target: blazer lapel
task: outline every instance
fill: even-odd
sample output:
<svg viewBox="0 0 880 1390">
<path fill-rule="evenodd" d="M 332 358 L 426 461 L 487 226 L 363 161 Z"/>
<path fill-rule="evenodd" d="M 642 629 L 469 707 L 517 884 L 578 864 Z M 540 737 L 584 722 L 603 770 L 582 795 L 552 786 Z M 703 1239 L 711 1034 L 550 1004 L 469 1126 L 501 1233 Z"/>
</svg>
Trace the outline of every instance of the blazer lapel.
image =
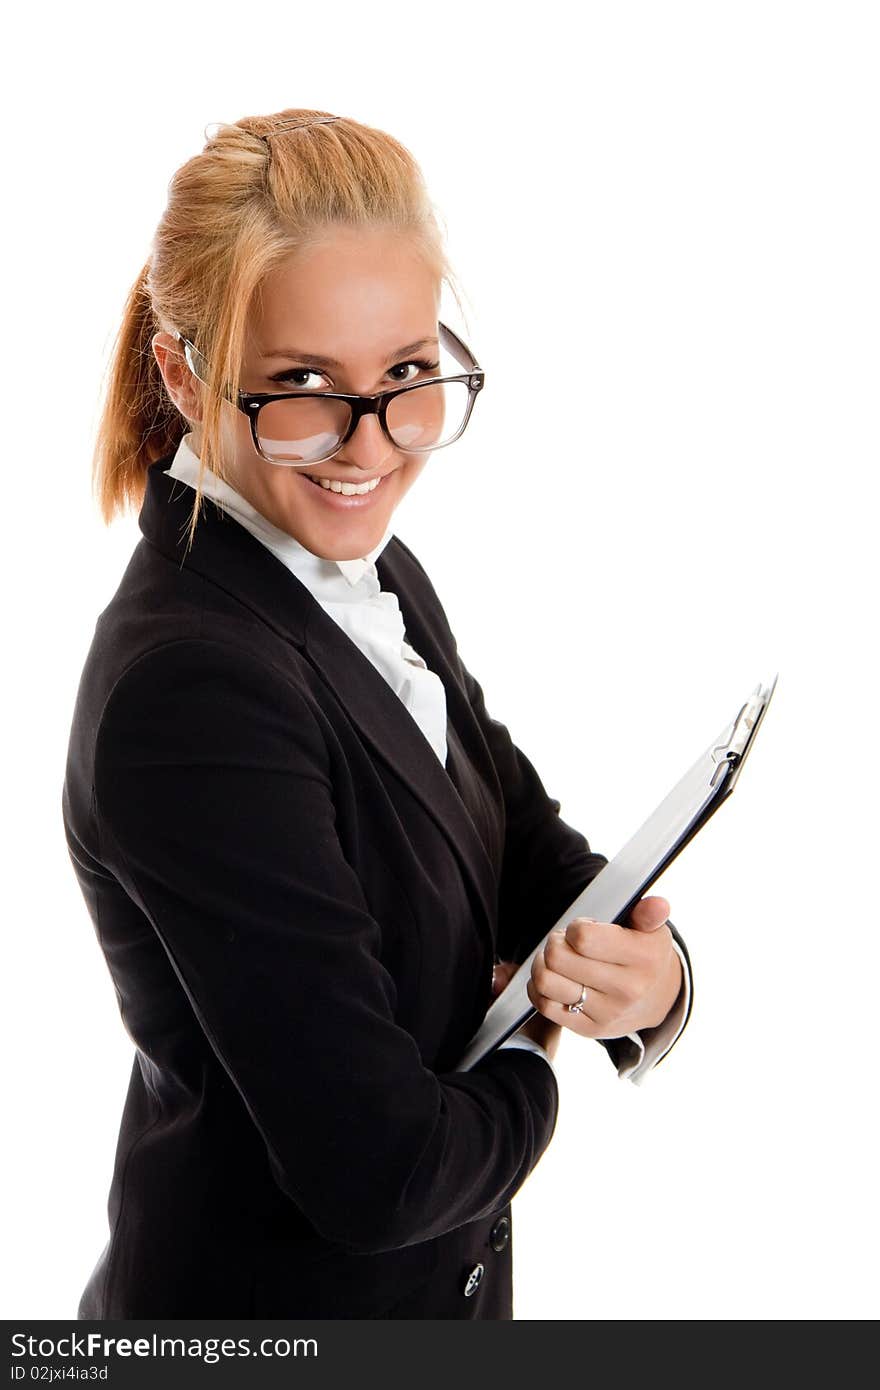
<svg viewBox="0 0 880 1390">
<path fill-rule="evenodd" d="M 447 707 L 447 770 L 480 833 L 480 842 L 486 869 L 496 886 L 500 876 L 504 847 L 504 833 L 499 821 L 499 803 L 504 800 L 495 765 L 464 685 L 457 660 L 450 656 L 448 624 L 430 582 L 402 545 L 393 537 L 375 562 L 382 589 L 397 594 L 404 621 L 406 638 L 444 684 Z"/>
<path fill-rule="evenodd" d="M 352 641 L 312 598 L 313 608 L 306 631 L 306 656 L 334 694 L 373 752 L 403 782 L 447 836 L 466 871 L 478 909 L 479 926 L 494 949 L 497 884 L 492 866 L 475 824 L 449 772 L 443 766 L 415 720 L 379 672 Z"/>
<path fill-rule="evenodd" d="M 415 720 L 368 658 L 324 610 L 305 585 L 253 535 L 206 497 L 191 549 L 184 555 L 187 526 L 192 504 L 192 488 L 165 474 L 173 454 L 151 464 L 138 524 L 146 539 L 170 558 L 234 595 L 286 640 L 292 642 L 315 669 L 369 747 L 408 788 L 447 837 L 465 871 L 476 910 L 477 924 L 494 956 L 498 881 L 484 843 L 452 776 L 462 779 L 460 743 L 452 733 L 449 771 L 445 770 Z M 404 594 L 394 585 L 414 646 L 444 682 L 450 722 L 466 697 L 438 649 L 425 650 L 422 629 Z M 396 545 L 392 536 L 380 560 Z"/>
</svg>

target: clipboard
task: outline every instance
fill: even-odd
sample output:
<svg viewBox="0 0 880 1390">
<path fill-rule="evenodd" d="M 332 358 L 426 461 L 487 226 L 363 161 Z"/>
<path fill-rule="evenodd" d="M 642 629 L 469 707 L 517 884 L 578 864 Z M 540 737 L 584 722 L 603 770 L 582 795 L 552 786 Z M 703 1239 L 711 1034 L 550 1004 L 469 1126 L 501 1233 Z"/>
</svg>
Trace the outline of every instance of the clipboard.
<svg viewBox="0 0 880 1390">
<path fill-rule="evenodd" d="M 730 795 L 737 784 L 744 763 L 752 747 L 777 682 L 778 672 L 769 688 L 758 684 L 733 718 L 614 858 L 608 861 L 550 929 L 564 927 L 573 917 L 588 916 L 600 921 L 619 923 Z M 522 963 L 501 994 L 490 1005 L 483 1021 L 453 1070 L 468 1071 L 537 1012 L 525 991 L 534 957 L 544 947 L 549 931 Z"/>
</svg>

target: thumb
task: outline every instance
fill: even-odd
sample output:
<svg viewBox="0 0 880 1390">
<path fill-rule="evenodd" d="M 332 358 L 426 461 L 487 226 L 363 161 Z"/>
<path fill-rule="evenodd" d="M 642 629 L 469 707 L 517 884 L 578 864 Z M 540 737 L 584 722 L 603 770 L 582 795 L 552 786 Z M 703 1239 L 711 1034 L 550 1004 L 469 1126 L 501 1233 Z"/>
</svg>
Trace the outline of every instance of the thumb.
<svg viewBox="0 0 880 1390">
<path fill-rule="evenodd" d="M 492 986 L 492 997 L 496 997 L 502 993 L 519 967 L 516 962 L 508 961 L 497 961 L 493 967 Z"/>
<path fill-rule="evenodd" d="M 650 932 L 655 931 L 665 924 L 670 911 L 670 904 L 664 897 L 654 895 L 642 898 L 632 909 L 630 915 L 630 927 L 643 932 Z"/>
</svg>

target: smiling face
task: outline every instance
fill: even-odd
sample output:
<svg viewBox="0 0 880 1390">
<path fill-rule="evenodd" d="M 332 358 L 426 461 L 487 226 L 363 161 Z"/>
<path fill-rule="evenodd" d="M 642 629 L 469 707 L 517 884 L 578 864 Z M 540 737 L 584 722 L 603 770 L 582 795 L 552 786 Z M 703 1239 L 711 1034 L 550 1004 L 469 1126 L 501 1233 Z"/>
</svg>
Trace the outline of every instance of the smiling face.
<svg viewBox="0 0 880 1390">
<path fill-rule="evenodd" d="M 317 246 L 292 256 L 265 280 L 251 319 L 240 384 L 244 392 L 333 391 L 370 395 L 439 374 L 438 327 L 440 281 L 408 238 L 385 230 L 336 228 Z M 224 420 L 223 455 L 230 482 L 261 514 L 317 555 L 330 559 L 362 558 L 381 541 L 396 507 L 424 468 L 430 455 L 403 452 L 387 439 L 374 414 L 362 417 L 349 441 L 326 462 L 293 468 L 268 462 L 255 450 L 248 417 L 230 405 Z M 363 496 L 345 496 L 309 480 L 320 477 L 361 484 L 380 477 L 379 485 Z M 168 385 L 180 380 L 158 342 L 156 354 Z M 198 422 L 193 425 L 193 447 L 201 449 Z"/>
</svg>

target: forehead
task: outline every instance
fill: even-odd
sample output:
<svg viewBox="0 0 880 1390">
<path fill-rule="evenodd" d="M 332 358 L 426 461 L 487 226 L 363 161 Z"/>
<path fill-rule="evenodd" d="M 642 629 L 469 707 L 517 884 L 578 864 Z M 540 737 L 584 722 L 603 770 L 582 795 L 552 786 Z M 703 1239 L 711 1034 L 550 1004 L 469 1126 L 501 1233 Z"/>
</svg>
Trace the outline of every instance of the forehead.
<svg viewBox="0 0 880 1390">
<path fill-rule="evenodd" d="M 252 317 L 252 337 L 259 353 L 290 343 L 346 361 L 380 354 L 405 342 L 436 334 L 440 287 L 436 271 L 428 265 L 412 240 L 402 234 L 378 230 L 338 229 L 314 246 L 293 254 L 264 280 Z"/>
</svg>

